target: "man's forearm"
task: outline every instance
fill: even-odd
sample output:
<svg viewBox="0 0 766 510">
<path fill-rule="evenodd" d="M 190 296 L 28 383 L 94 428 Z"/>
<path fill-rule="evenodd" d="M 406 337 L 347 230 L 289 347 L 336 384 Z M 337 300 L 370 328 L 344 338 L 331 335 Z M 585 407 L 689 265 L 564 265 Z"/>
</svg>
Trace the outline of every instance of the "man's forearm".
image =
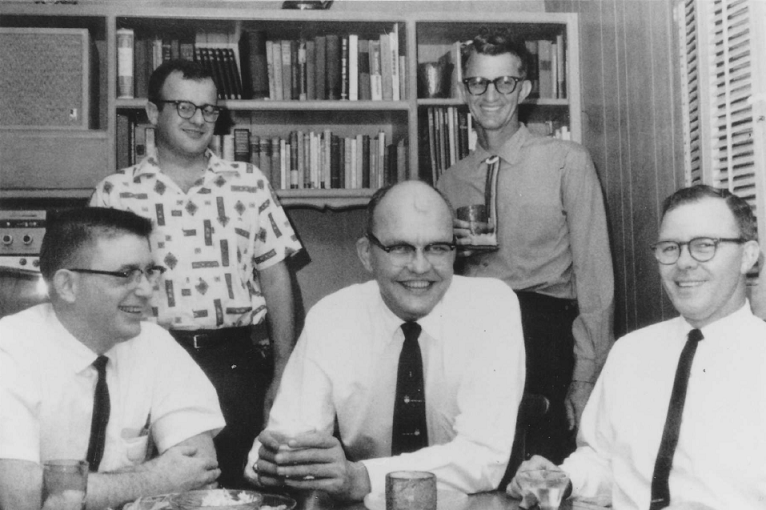
<svg viewBox="0 0 766 510">
<path fill-rule="evenodd" d="M 267 316 L 270 326 L 275 368 L 275 377 L 280 376 L 292 351 L 295 340 L 295 319 L 291 277 L 287 264 L 283 261 L 264 270 L 260 274 L 262 291 L 266 302 L 268 312 Z"/>
</svg>

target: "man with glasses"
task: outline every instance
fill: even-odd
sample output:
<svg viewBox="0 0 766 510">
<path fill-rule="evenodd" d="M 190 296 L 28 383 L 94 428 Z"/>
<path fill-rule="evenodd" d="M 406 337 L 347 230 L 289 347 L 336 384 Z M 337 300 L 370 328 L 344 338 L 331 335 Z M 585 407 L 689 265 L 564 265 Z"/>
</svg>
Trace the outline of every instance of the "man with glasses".
<svg viewBox="0 0 766 510">
<path fill-rule="evenodd" d="M 51 301 L 0 319 L 0 509 L 41 509 L 42 463 L 52 459 L 88 459 L 90 470 L 87 489 L 88 508 L 116 508 L 138 497 L 214 486 L 219 474 L 212 437 L 225 425 L 214 389 L 199 367 L 162 327 L 142 320 L 163 267 L 156 264 L 149 249 L 150 221 L 129 212 L 102 208 L 78 208 L 50 218 L 41 248 L 40 267 Z M 49 500 L 44 508 L 81 508 L 77 506 L 54 506 Z"/>
<path fill-rule="evenodd" d="M 475 121 L 478 145 L 470 155 L 446 171 L 437 186 L 456 207 L 485 203 L 485 184 L 495 156 L 499 157 L 496 230 L 499 249 L 493 252 L 463 252 L 462 273 L 471 276 L 488 276 L 500 278 L 516 291 L 520 303 L 527 355 L 527 392 L 545 395 L 551 403 L 549 414 L 530 432 L 527 441 L 528 450 L 560 461 L 575 448 L 573 432 L 612 342 L 613 273 L 602 193 L 592 161 L 586 150 L 578 144 L 533 134 L 519 119 L 520 106 L 530 94 L 532 84 L 527 78 L 529 58 L 524 44 L 515 44 L 504 31 L 482 33 L 466 46 L 463 57 L 463 98 Z M 454 229 L 459 247 L 470 243 L 468 222 L 455 219 Z"/>
<path fill-rule="evenodd" d="M 152 237 L 152 252 L 166 268 L 152 309 L 157 321 L 183 345 L 211 379 L 218 392 L 228 426 L 215 439 L 222 472 L 220 483 L 228 488 L 243 485 L 241 474 L 248 450 L 263 423 L 295 339 L 292 278 L 285 260 L 302 248 L 285 213 L 264 175 L 253 165 L 222 160 L 208 149 L 220 111 L 213 77 L 198 63 L 174 59 L 159 66 L 150 77 L 146 114 L 156 129 L 156 150 L 134 166 L 107 177 L 97 187 L 90 204 L 129 210 L 151 219 L 155 228 Z"/>
<path fill-rule="evenodd" d="M 308 314 L 305 328 L 287 365 L 267 428 L 253 445 L 245 475 L 265 488 L 281 487 L 325 490 L 338 500 L 357 501 L 368 495 L 381 498 L 385 489 L 385 474 L 397 470 L 433 471 L 438 487 L 470 493 L 496 489 L 509 461 L 516 416 L 524 385 L 524 352 L 518 303 L 511 290 L 498 280 L 452 277 L 455 254 L 451 209 L 443 197 L 431 186 L 415 180 L 377 190 L 367 207 L 367 232 L 357 243 L 358 257 L 375 280 L 343 289 L 319 301 Z M 337 438 L 332 435 L 337 421 Z"/>
<path fill-rule="evenodd" d="M 755 218 L 746 201 L 726 191 L 700 185 L 679 190 L 665 200 L 658 240 L 652 247 L 665 291 L 681 316 L 627 334 L 613 347 L 582 418 L 577 449 L 561 466 L 571 479 L 574 496 L 598 500 L 619 509 L 654 510 L 667 507 L 761 509 L 766 501 L 766 409 L 766 323 L 752 314 L 747 297 L 747 275 L 754 267 L 760 255 Z M 535 457 L 521 466 L 520 471 L 536 468 L 560 469 L 540 457 Z M 514 481 L 510 488 L 518 495 L 520 487 Z"/>
</svg>

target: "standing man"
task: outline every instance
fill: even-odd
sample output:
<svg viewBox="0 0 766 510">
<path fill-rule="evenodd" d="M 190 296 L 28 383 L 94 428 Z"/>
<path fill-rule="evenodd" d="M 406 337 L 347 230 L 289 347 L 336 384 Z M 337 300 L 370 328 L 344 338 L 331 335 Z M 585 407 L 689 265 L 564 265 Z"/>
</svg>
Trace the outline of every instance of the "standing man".
<svg viewBox="0 0 766 510">
<path fill-rule="evenodd" d="M 380 498 L 384 492 L 386 473 L 397 470 L 433 471 L 439 487 L 471 493 L 496 489 L 508 465 L 524 378 L 524 351 L 518 305 L 512 291 L 498 279 L 453 277 L 454 250 L 451 208 L 437 191 L 422 182 L 408 181 L 376 192 L 368 205 L 367 232 L 356 244 L 361 262 L 375 280 L 343 289 L 321 300 L 308 314 L 305 327 L 287 367 L 266 429 L 254 444 L 246 468 L 248 477 L 264 486 L 323 490 L 342 501 L 357 501 L 369 494 Z M 332 436 L 336 421 L 340 440 Z"/>
<path fill-rule="evenodd" d="M 527 445 L 529 451 L 561 460 L 574 449 L 573 433 L 612 342 L 613 274 L 602 194 L 593 164 L 586 150 L 578 144 L 534 135 L 519 121 L 519 106 L 530 93 L 531 83 L 527 79 L 527 54 L 523 45 L 517 45 L 503 32 L 475 37 L 463 57 L 463 98 L 476 122 L 478 145 L 474 152 L 446 171 L 437 186 L 456 207 L 484 203 L 489 157 L 499 156 L 499 173 L 497 189 L 497 236 L 499 248 L 496 252 L 469 255 L 465 262 L 465 275 L 499 277 L 515 290 L 520 302 L 527 357 L 526 392 L 541 394 L 549 399 L 551 407 L 545 419 L 528 434 Z M 455 219 L 454 226 L 458 244 L 468 244 L 468 223 Z"/>
<path fill-rule="evenodd" d="M 665 200 L 658 240 L 652 247 L 665 291 L 681 316 L 632 332 L 615 343 L 583 416 L 578 438 L 578 449 L 560 466 L 571 478 L 573 495 L 625 510 L 654 510 L 686 504 L 693 508 L 758 510 L 766 505 L 766 342 L 766 322 L 752 314 L 747 298 L 747 275 L 760 256 L 755 217 L 746 202 L 726 191 L 700 185 L 679 190 Z M 539 456 L 521 465 L 520 471 L 536 468 L 560 469 Z M 519 494 L 518 483 L 514 479 L 510 491 Z"/>
<path fill-rule="evenodd" d="M 87 495 L 87 509 L 117 508 L 139 497 L 211 487 L 219 475 L 212 438 L 224 425 L 215 390 L 197 365 L 160 326 L 141 320 L 163 268 L 155 263 L 149 248 L 150 221 L 129 212 L 102 208 L 71 209 L 50 220 L 41 248 L 40 267 L 51 301 L 0 320 L 0 509 L 40 510 L 44 461 L 55 459 L 88 459 L 89 469 Z"/>
<path fill-rule="evenodd" d="M 151 219 L 154 225 L 151 243 L 156 259 L 168 268 L 160 284 L 154 312 L 160 325 L 166 327 L 200 365 L 216 387 L 227 425 L 215 440 L 222 471 L 220 483 L 227 487 L 239 486 L 246 455 L 266 416 L 294 342 L 294 306 L 290 273 L 285 260 L 302 248 L 277 198 L 263 174 L 251 164 L 222 161 L 208 149 L 221 108 L 216 105 L 217 93 L 213 78 L 199 63 L 176 60 L 163 63 L 151 76 L 146 114 L 156 129 L 156 151 L 137 164 L 108 177 L 97 186 L 90 205 L 126 209 Z M 270 337 L 273 357 L 267 352 Z"/>
</svg>

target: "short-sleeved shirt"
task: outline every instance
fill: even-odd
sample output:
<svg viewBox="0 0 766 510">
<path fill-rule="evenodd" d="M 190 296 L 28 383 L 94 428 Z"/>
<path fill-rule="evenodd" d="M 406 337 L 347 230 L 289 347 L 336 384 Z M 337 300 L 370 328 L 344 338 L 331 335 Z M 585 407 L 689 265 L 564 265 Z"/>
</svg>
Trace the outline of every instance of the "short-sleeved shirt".
<svg viewBox="0 0 766 510">
<path fill-rule="evenodd" d="M 161 172 L 156 155 L 152 153 L 138 164 L 108 176 L 97 187 L 89 205 L 128 210 L 152 220 L 154 228 L 151 238 L 151 248 L 156 261 L 169 269 L 163 276 L 153 302 L 153 308 L 160 325 L 175 329 L 210 329 L 257 324 L 263 320 L 267 312 L 257 273 L 300 251 L 302 247 L 286 215 L 268 181 L 259 169 L 251 164 L 226 161 L 207 151 L 208 165 L 198 181 L 185 193 L 167 176 Z"/>
<path fill-rule="evenodd" d="M 85 458 L 88 449 L 95 389 L 98 375 L 92 364 L 97 355 L 68 332 L 58 319 L 50 304 L 42 304 L 0 320 L 0 458 L 32 461 L 40 463 L 52 458 Z M 116 345 L 104 354 L 109 358 L 106 370 L 111 407 L 104 454 L 98 471 L 112 471 L 141 463 L 146 459 L 149 434 L 142 432 L 148 422 L 152 440 L 160 453 L 185 440 L 207 431 L 217 433 L 225 424 L 214 388 L 198 366 L 164 329 L 153 323 L 143 322 L 138 336 Z"/>
</svg>

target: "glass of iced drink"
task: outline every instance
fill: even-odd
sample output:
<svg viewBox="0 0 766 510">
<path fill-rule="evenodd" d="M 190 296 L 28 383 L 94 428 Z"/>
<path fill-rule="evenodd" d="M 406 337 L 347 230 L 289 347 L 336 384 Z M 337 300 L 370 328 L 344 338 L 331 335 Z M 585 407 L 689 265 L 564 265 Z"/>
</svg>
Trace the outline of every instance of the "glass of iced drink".
<svg viewBox="0 0 766 510">
<path fill-rule="evenodd" d="M 558 470 L 531 470 L 517 473 L 516 478 L 523 495 L 532 494 L 536 500 L 540 510 L 558 510 L 564 493 L 569 485 L 569 480 L 565 472 Z"/>
<path fill-rule="evenodd" d="M 88 470 L 88 462 L 83 460 L 57 459 L 45 461 L 43 468 L 43 481 L 42 494 L 43 510 L 85 510 Z"/>
</svg>

